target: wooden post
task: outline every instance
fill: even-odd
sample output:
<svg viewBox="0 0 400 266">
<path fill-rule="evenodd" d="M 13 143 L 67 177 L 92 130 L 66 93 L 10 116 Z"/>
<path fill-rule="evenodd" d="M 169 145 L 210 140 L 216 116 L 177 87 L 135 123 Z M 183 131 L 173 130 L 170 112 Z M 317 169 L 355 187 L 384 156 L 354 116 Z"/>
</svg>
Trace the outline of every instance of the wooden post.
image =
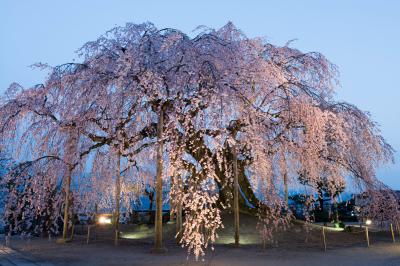
<svg viewBox="0 0 400 266">
<path fill-rule="evenodd" d="M 284 196 L 287 210 L 289 210 L 289 202 L 288 185 L 288 181 L 287 166 L 285 154 L 285 150 L 283 149 L 282 149 L 280 154 L 281 158 L 280 165 L 280 171 L 282 175 L 284 188 Z"/>
<path fill-rule="evenodd" d="M 86 244 L 89 244 L 90 238 L 91 225 L 88 225 L 88 229 L 87 233 Z"/>
<path fill-rule="evenodd" d="M 392 238 L 393 243 L 395 243 L 395 237 L 393 229 L 393 226 L 391 222 L 390 227 Z"/>
<path fill-rule="evenodd" d="M 365 229 L 366 238 L 367 244 L 368 249 L 370 246 L 369 236 L 368 231 L 368 226 L 366 226 Z"/>
<path fill-rule="evenodd" d="M 239 188 L 238 177 L 237 156 L 237 148 L 235 143 L 232 150 L 233 156 L 233 162 L 234 182 L 234 226 L 235 230 L 234 234 L 235 242 L 235 246 L 239 246 L 239 195 Z"/>
<path fill-rule="evenodd" d="M 154 247 L 152 251 L 155 253 L 162 253 L 167 250 L 163 247 L 162 238 L 162 209 L 163 205 L 162 198 L 162 179 L 163 157 L 163 142 L 162 137 L 163 139 L 164 115 L 164 108 L 162 105 L 159 112 L 157 130 L 157 138 L 158 142 L 157 149 L 157 157 L 156 180 L 156 204 L 155 227 L 155 240 Z"/>
<path fill-rule="evenodd" d="M 169 219 L 168 223 L 171 224 L 176 222 L 176 218 L 173 216 L 175 216 L 174 207 L 174 203 L 171 197 L 170 196 L 169 202 L 169 206 L 170 210 L 169 211 Z M 172 190 L 173 185 L 175 181 L 175 180 L 174 176 L 171 176 L 170 181 L 170 190 Z"/>
<path fill-rule="evenodd" d="M 11 228 L 12 228 L 10 223 L 10 228 L 8 233 L 6 237 L 5 238 L 5 246 L 9 247 L 10 246 L 11 238 L 11 230 L 12 232 Z"/>
<path fill-rule="evenodd" d="M 400 226 L 398 221 L 396 222 L 397 226 L 397 229 L 399 237 L 400 237 Z"/>
<path fill-rule="evenodd" d="M 325 253 L 327 248 L 326 245 L 326 240 L 325 229 L 326 228 L 322 227 L 323 242 L 324 248 Z"/>
<path fill-rule="evenodd" d="M 177 206 L 176 221 L 176 238 L 177 244 L 181 244 L 180 243 L 182 236 L 182 204 L 181 202 L 177 202 Z"/>
<path fill-rule="evenodd" d="M 181 244 L 180 243 L 182 236 L 183 229 L 182 212 L 183 205 L 181 200 L 177 200 L 175 204 L 176 204 L 176 243 L 179 244 Z M 177 187 L 181 190 L 183 190 L 183 182 L 181 177 L 177 176 L 174 180 L 176 183 Z"/>
<path fill-rule="evenodd" d="M 76 221 L 73 221 L 72 226 L 71 233 L 71 237 L 70 235 L 69 241 L 72 241 L 74 237 L 75 222 Z"/>
<path fill-rule="evenodd" d="M 118 152 L 117 154 L 116 179 L 115 202 L 116 200 L 115 205 L 114 224 L 115 232 L 114 245 L 116 246 L 118 245 L 119 235 L 119 228 L 120 208 L 120 204 L 121 184 L 121 180 L 120 165 L 121 155 L 119 151 Z"/>
<path fill-rule="evenodd" d="M 119 231 L 117 230 L 113 231 L 115 232 L 115 236 L 114 240 L 115 238 L 115 243 L 114 243 L 116 247 L 118 245 L 118 241 Z"/>
<path fill-rule="evenodd" d="M 170 199 L 169 204 L 170 206 L 169 219 L 168 223 L 172 224 L 176 222 L 175 214 L 173 210 L 174 208 L 172 201 Z"/>
<path fill-rule="evenodd" d="M 70 195 L 71 176 L 72 172 L 72 167 L 70 166 L 68 166 L 67 174 L 65 182 L 65 188 L 64 186 L 65 192 L 65 201 L 64 212 L 63 231 L 63 240 L 66 241 L 67 239 L 68 222 L 69 216 Z"/>
</svg>

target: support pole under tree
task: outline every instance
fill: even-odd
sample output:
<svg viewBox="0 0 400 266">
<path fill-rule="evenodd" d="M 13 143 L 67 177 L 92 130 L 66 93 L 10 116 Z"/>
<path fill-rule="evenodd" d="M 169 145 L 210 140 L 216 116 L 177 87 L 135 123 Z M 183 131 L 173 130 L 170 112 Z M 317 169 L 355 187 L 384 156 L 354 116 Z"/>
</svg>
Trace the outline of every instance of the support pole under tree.
<svg viewBox="0 0 400 266">
<path fill-rule="evenodd" d="M 177 211 L 176 216 L 176 238 L 177 244 L 181 244 L 180 243 L 182 236 L 182 228 L 183 230 L 182 223 L 182 203 L 180 202 L 178 202 L 176 208 Z"/>
<path fill-rule="evenodd" d="M 90 238 L 91 229 L 93 225 L 88 225 L 87 228 L 87 233 L 86 244 L 89 244 Z"/>
<path fill-rule="evenodd" d="M 72 223 L 71 236 L 70 235 L 69 241 L 73 241 L 74 235 L 75 226 L 75 222 L 73 218 L 72 220 Z"/>
<path fill-rule="evenodd" d="M 121 155 L 119 151 L 118 151 L 117 155 L 116 176 L 116 182 L 115 187 L 116 185 L 115 194 L 115 209 L 114 220 L 115 236 L 114 243 L 116 247 L 118 245 L 119 235 L 120 211 L 120 207 L 121 187 L 121 178 L 120 167 Z"/>
<path fill-rule="evenodd" d="M 10 246 L 11 238 L 12 226 L 10 223 L 9 228 L 9 230 L 5 238 L 5 246 L 9 247 Z"/>
<path fill-rule="evenodd" d="M 323 240 L 324 250 L 326 253 L 327 248 L 326 239 L 325 231 L 325 227 L 322 227 L 322 232 Z"/>
<path fill-rule="evenodd" d="M 235 242 L 235 246 L 239 246 L 239 189 L 238 176 L 237 155 L 237 149 L 236 144 L 234 144 L 232 154 L 233 152 L 233 162 L 234 182 L 234 220 L 235 236 L 234 234 Z"/>
<path fill-rule="evenodd" d="M 392 240 L 394 244 L 395 242 L 395 237 L 392 222 L 390 225 L 390 229 L 392 237 Z"/>
<path fill-rule="evenodd" d="M 163 143 L 162 136 L 163 138 L 164 115 L 164 109 L 165 108 L 161 107 L 159 112 L 157 130 L 158 147 L 157 148 L 157 158 L 156 181 L 156 204 L 155 227 L 155 244 L 152 252 L 157 253 L 163 253 L 167 250 L 163 247 L 162 240 L 162 203 L 162 179 L 163 157 Z"/>
<path fill-rule="evenodd" d="M 182 223 L 183 223 L 182 218 L 182 202 L 181 200 L 177 200 L 179 201 L 175 202 L 176 206 L 176 241 L 179 245 L 182 237 L 182 232 L 183 228 Z M 180 189 L 182 189 L 182 181 L 181 177 L 176 177 L 175 181 L 179 188 Z"/>
<path fill-rule="evenodd" d="M 289 209 L 289 200 L 288 187 L 288 183 L 287 166 L 285 154 L 285 150 L 282 150 L 281 153 L 281 160 L 280 169 L 283 176 L 284 194 L 286 206 L 287 209 Z"/>
<path fill-rule="evenodd" d="M 397 227 L 397 231 L 400 238 L 400 226 L 398 221 L 396 221 Z"/>
<path fill-rule="evenodd" d="M 68 220 L 69 216 L 70 200 L 70 188 L 71 182 L 72 166 L 68 166 L 67 174 L 65 182 L 65 201 L 64 212 L 63 231 L 63 235 L 62 240 L 65 242 L 67 240 Z"/>
<path fill-rule="evenodd" d="M 177 220 L 175 219 L 174 218 L 174 204 L 171 197 L 170 196 L 169 203 L 169 209 L 170 207 L 169 222 L 167 223 L 171 223 L 170 224 L 175 222 Z M 174 176 L 171 176 L 170 182 L 171 182 L 170 187 L 172 190 L 173 185 L 175 181 L 175 180 Z"/>
<path fill-rule="evenodd" d="M 365 229 L 366 238 L 367 244 L 368 249 L 370 246 L 369 235 L 368 230 L 368 226 L 366 226 Z"/>
<path fill-rule="evenodd" d="M 175 223 L 176 221 L 176 220 L 173 209 L 174 208 L 172 203 L 171 201 L 169 202 L 170 208 L 169 219 L 168 223 L 171 224 Z"/>
</svg>

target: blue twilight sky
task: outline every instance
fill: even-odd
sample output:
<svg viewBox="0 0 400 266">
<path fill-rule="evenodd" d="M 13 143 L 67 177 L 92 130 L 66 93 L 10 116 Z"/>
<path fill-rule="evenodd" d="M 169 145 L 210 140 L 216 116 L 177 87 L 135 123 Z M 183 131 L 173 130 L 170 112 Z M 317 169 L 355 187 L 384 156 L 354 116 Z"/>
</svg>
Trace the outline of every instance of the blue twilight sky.
<svg viewBox="0 0 400 266">
<path fill-rule="evenodd" d="M 173 27 L 188 33 L 200 25 L 218 28 L 231 21 L 249 36 L 266 36 L 272 44 L 282 45 L 293 38 L 298 40 L 291 45 L 304 51 L 317 51 L 322 53 L 339 67 L 341 86 L 337 91 L 337 98 L 355 104 L 361 109 L 370 111 L 372 118 L 381 125 L 382 134 L 395 149 L 400 151 L 400 5 L 400 1 L 294 1 L 220 1 L 216 0 L 188 1 L 71 1 L 42 1 L 2 0 L 0 4 L 0 92 L 4 91 L 12 81 L 17 81 L 25 86 L 43 82 L 44 74 L 27 66 L 37 62 L 44 62 L 54 65 L 70 62 L 76 56 L 74 52 L 87 41 L 93 40 L 115 25 L 123 25 L 127 22 L 139 23 L 149 21 L 160 27 Z M 396 164 L 378 170 L 379 178 L 394 188 L 400 189 L 400 158 L 399 151 L 396 155 Z"/>
</svg>

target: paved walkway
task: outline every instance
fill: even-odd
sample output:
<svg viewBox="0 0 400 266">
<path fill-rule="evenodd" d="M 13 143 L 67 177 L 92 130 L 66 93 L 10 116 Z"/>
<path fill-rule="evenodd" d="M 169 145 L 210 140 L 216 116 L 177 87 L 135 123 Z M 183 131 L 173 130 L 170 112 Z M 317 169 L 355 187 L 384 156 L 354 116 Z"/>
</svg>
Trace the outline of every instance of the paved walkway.
<svg viewBox="0 0 400 266">
<path fill-rule="evenodd" d="M 35 262 L 33 259 L 26 256 L 10 248 L 3 245 L 0 245 L 0 266 L 51 266 L 54 264 L 39 262 Z"/>
</svg>

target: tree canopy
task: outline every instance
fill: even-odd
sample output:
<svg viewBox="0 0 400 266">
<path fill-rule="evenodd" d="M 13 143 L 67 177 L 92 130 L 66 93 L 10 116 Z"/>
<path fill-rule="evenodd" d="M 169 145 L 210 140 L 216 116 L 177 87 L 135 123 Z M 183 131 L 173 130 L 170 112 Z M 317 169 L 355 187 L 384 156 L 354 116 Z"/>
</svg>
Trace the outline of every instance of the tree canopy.
<svg viewBox="0 0 400 266">
<path fill-rule="evenodd" d="M 259 230 L 265 240 L 280 226 L 288 223 L 291 214 L 281 187 L 300 182 L 316 192 L 321 185 L 332 195 L 345 187 L 356 186 L 364 191 L 382 189 L 382 184 L 376 177 L 375 169 L 382 164 L 393 161 L 393 150 L 381 135 L 378 127 L 368 113 L 351 104 L 335 100 L 335 88 L 338 84 L 338 68 L 318 52 L 303 53 L 290 45 L 276 46 L 261 38 L 249 38 L 230 22 L 220 29 L 199 28 L 196 36 L 190 36 L 176 29 L 157 29 L 152 23 L 138 24 L 127 23 L 125 27 L 116 27 L 94 41 L 86 42 L 79 51 L 81 63 L 73 62 L 54 67 L 39 63 L 35 66 L 49 70 L 49 74 L 44 84 L 24 88 L 16 83 L 11 85 L 0 101 L 0 133 L 2 146 L 17 161 L 2 180 L 9 188 L 6 216 L 15 219 L 22 214 L 35 222 L 46 211 L 55 226 L 60 218 L 63 205 L 73 197 L 73 212 L 94 212 L 94 201 L 106 209 L 115 205 L 114 197 L 116 172 L 122 175 L 121 200 L 128 210 L 132 201 L 150 184 L 154 184 L 157 147 L 161 142 L 162 178 L 169 181 L 171 202 L 175 212 L 181 207 L 185 213 L 181 242 L 197 257 L 204 254 L 205 249 L 216 240 L 218 228 L 222 226 L 221 211 L 231 205 L 235 160 L 240 188 L 239 203 L 242 211 L 256 211 L 260 217 Z M 50 230 L 51 225 L 41 226 L 36 222 L 37 230 Z M 67 181 L 67 176 L 72 176 L 72 186 Z M 72 196 L 64 196 L 71 187 Z M 23 230 L 16 223 L 14 230 Z M 25 208 L 31 204 L 36 208 Z"/>
</svg>

